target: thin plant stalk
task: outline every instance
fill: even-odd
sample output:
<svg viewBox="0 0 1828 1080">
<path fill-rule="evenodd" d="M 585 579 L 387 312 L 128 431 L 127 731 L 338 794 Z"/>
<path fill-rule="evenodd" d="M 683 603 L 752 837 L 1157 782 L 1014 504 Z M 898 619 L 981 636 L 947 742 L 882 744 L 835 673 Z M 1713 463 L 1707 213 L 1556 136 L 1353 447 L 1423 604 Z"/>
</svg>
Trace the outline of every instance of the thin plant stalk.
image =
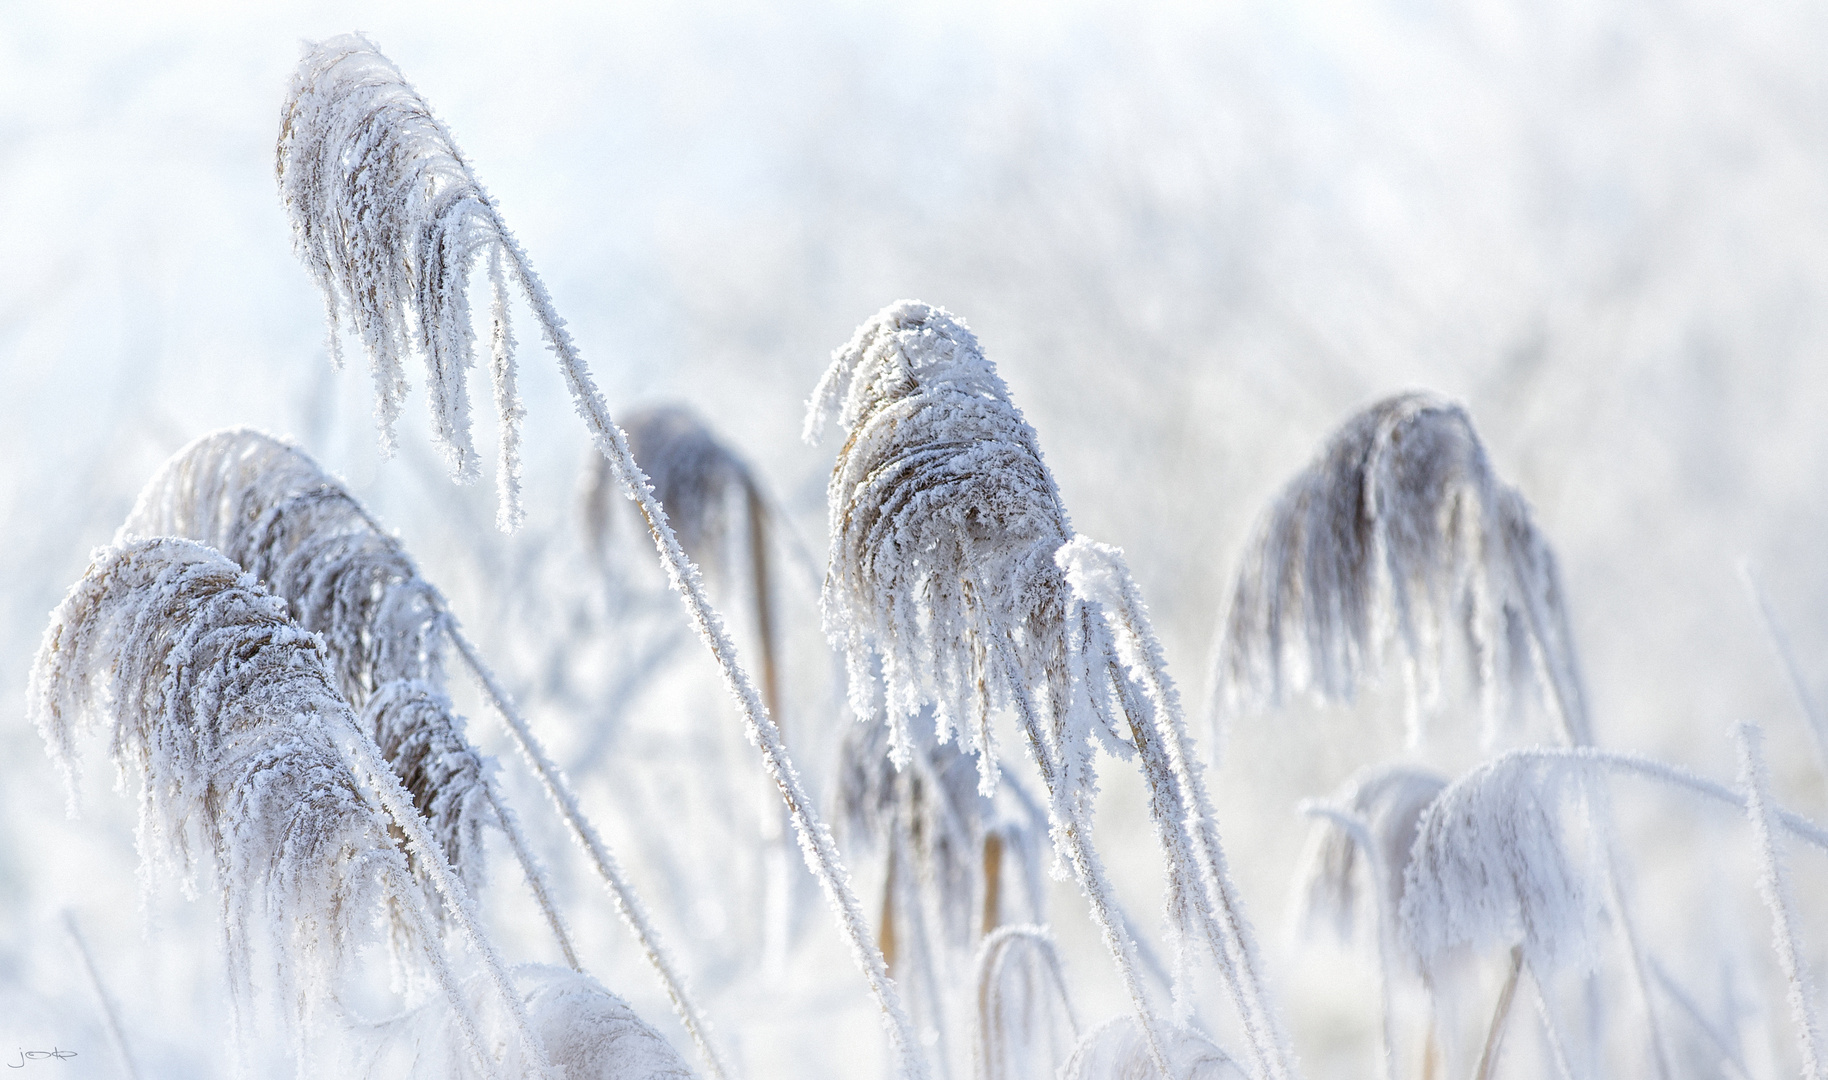
<svg viewBox="0 0 1828 1080">
<path fill-rule="evenodd" d="M 1475 1074 L 1475 1080 L 1490 1080 L 1501 1048 L 1505 1029 L 1518 983 L 1524 966 L 1523 948 L 1520 944 L 1511 948 L 1509 970 L 1505 981 L 1502 985 Z"/>
<path fill-rule="evenodd" d="M 1825 1075 L 1822 1057 L 1822 1031 L 1814 1000 L 1814 987 L 1797 931 L 1793 899 L 1775 840 L 1769 786 L 1769 775 L 1762 751 L 1763 731 L 1750 723 L 1738 725 L 1735 733 L 1739 744 L 1742 777 L 1747 789 L 1747 813 L 1754 831 L 1760 863 L 1759 891 L 1772 915 L 1774 942 L 1781 967 L 1789 985 L 1788 1000 L 1799 1033 L 1803 1060 L 1803 1075 L 1811 1080 L 1821 1080 Z"/>
<path fill-rule="evenodd" d="M 524 758 L 539 777 L 546 792 L 603 881 L 618 913 L 639 943 L 647 960 L 659 975 L 675 1011 L 714 1076 L 721 1077 L 731 1075 L 707 1034 L 710 1027 L 673 966 L 645 907 L 624 874 L 616 857 L 584 814 L 564 774 L 551 759 L 508 694 L 482 659 L 471 641 L 453 622 L 447 628 L 447 635 L 511 733 Z"/>
<path fill-rule="evenodd" d="M 75 913 L 67 908 L 62 914 L 64 928 L 81 962 L 83 970 L 100 1008 L 111 1046 L 119 1058 L 123 1073 L 131 1080 L 139 1080 L 140 1073 L 123 1030 L 115 1000 L 107 990 L 80 928 Z"/>
</svg>

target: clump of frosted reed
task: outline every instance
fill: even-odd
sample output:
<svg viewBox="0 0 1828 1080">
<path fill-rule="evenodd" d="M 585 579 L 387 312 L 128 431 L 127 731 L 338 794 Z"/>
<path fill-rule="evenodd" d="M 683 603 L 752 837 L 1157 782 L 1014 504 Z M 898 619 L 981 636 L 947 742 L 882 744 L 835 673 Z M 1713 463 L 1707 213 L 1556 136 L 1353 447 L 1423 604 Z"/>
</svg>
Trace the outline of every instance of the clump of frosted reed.
<svg viewBox="0 0 1828 1080">
<path fill-rule="evenodd" d="M 1404 874 L 1399 914 L 1405 942 L 1425 972 L 1439 965 L 1449 952 L 1462 946 L 1477 950 L 1519 946 L 1533 970 L 1542 974 L 1566 962 L 1591 964 L 1600 904 L 1587 882 L 1605 879 L 1596 858 L 1581 859 L 1571 849 L 1565 818 L 1569 807 L 1588 818 L 1581 759 L 1558 759 L 1522 752 L 1503 755 L 1447 786 L 1422 814 Z"/>
<path fill-rule="evenodd" d="M 539 1075 L 546 1070 L 490 944 L 474 921 L 471 902 L 336 688 L 320 638 L 288 619 L 285 604 L 212 548 L 166 537 L 101 550 L 52 616 L 33 668 L 30 693 L 34 720 L 74 792 L 77 734 L 92 725 L 106 725 L 116 768 L 139 782 L 138 847 L 151 873 L 173 873 L 194 892 L 201 847 L 206 850 L 220 893 L 231 996 L 239 1012 L 254 1000 L 253 957 L 258 948 L 269 957 L 298 1039 L 317 1010 L 334 999 L 337 979 L 382 912 L 423 955 L 454 1008 L 468 1048 L 493 1073 L 424 905 L 389 831 L 397 827 L 430 872 L 437 894 L 484 957 Z M 344 758 L 347 751 L 362 767 L 359 776 Z"/>
<path fill-rule="evenodd" d="M 1356 926 L 1369 925 L 1375 930 L 1380 921 L 1393 925 L 1401 904 L 1404 877 L 1422 814 L 1447 785 L 1447 781 L 1432 773 L 1404 765 L 1368 767 L 1351 777 L 1324 803 L 1311 810 L 1337 810 L 1362 825 L 1362 836 L 1330 814 L 1318 814 L 1298 878 L 1302 924 L 1311 932 L 1326 928 L 1345 941 L 1352 940 Z"/>
<path fill-rule="evenodd" d="M 296 447 L 250 429 L 231 429 L 204 436 L 177 452 L 145 487 L 116 538 L 183 536 L 216 548 L 288 602 L 303 628 L 324 635 L 343 695 L 361 714 L 367 727 L 443 845 L 446 856 L 473 889 L 485 876 L 481 828 L 496 821 L 485 779 L 491 765 L 467 742 L 462 722 L 443 693 L 448 616 L 443 599 L 393 537 L 387 534 L 343 485 Z"/>
<path fill-rule="evenodd" d="M 646 475 L 656 498 L 665 508 L 680 545 L 695 562 L 713 574 L 729 572 L 727 549 L 740 504 L 750 511 L 760 510 L 760 487 L 746 462 L 726 445 L 688 408 L 677 405 L 662 405 L 626 413 L 621 421 L 632 455 Z M 608 546 L 614 504 L 622 500 L 619 481 L 607 460 L 598 455 L 589 470 L 583 493 L 582 506 L 586 545 L 593 555 L 600 555 Z"/>
<path fill-rule="evenodd" d="M 787 806 L 807 864 L 819 880 L 855 961 L 881 1006 L 905 1075 L 924 1078 L 928 1069 L 895 985 L 890 981 L 838 851 L 805 790 L 761 694 L 737 659 L 734 645 L 628 446 L 550 296 L 447 132 L 394 65 L 357 34 L 309 47 L 282 112 L 277 158 L 281 195 L 292 221 L 297 250 L 323 294 L 335 337 L 338 312 L 349 312 L 377 372 L 377 405 L 385 444 L 404 389 L 401 371 L 405 340 L 394 327 L 420 328 L 438 438 L 451 457 L 459 478 L 476 472 L 468 438 L 468 402 L 457 357 L 468 357 L 467 270 L 475 256 L 487 251 L 496 316 L 495 357 L 497 411 L 503 421 L 502 526 L 519 524 L 516 447 L 522 410 L 514 387 L 513 338 L 505 324 L 507 280 L 518 284 L 593 441 L 645 521 L 669 580 L 687 606 L 692 625 L 714 657 L 767 771 Z"/>
<path fill-rule="evenodd" d="M 1065 1056 L 1078 1041 L 1079 1027 L 1053 937 L 1040 925 L 1012 925 L 998 928 L 985 937 L 977 953 L 974 1070 L 975 1080 L 1052 1080 Z"/>
<path fill-rule="evenodd" d="M 1274 706 L 1289 692 L 1311 692 L 1326 700 L 1348 701 L 1397 645 L 1421 698 L 1437 695 L 1447 645 L 1457 638 L 1473 661 L 1473 673 L 1487 704 L 1488 722 L 1515 714 L 1547 681 L 1569 743 L 1589 745 L 1591 733 L 1556 560 L 1519 491 L 1499 480 L 1464 407 L 1427 393 L 1404 393 L 1379 402 L 1348 420 L 1329 440 L 1317 459 L 1284 488 L 1258 531 L 1237 578 L 1215 658 L 1213 682 L 1220 710 Z"/>
<path fill-rule="evenodd" d="M 955 737 L 976 756 L 982 790 L 993 791 L 997 776 L 992 713 L 1012 708 L 1046 786 L 1055 846 L 1081 884 L 1152 1045 L 1158 1027 L 1136 972 L 1135 948 L 1123 926 L 1090 836 L 1096 750 L 1100 745 L 1121 758 L 1139 757 L 1168 873 L 1170 925 L 1178 940 L 1205 941 L 1227 976 L 1257 1055 L 1269 1077 L 1288 1075 L 1292 1065 L 1262 984 L 1252 936 L 1226 871 L 1210 806 L 1164 659 L 1119 551 L 1075 535 L 1034 433 L 970 330 L 951 314 L 916 301 L 900 301 L 872 317 L 838 350 L 812 397 L 804 434 L 816 441 L 833 414 L 848 434 L 829 483 L 830 567 L 822 602 L 828 634 L 846 653 L 853 708 L 864 721 L 887 726 L 890 759 L 904 766 L 915 754 L 910 721 L 931 705 L 938 742 Z"/>
<path fill-rule="evenodd" d="M 1161 1056 L 1167 1059 L 1166 1069 L 1150 1051 L 1149 1041 L 1133 1016 L 1121 1016 L 1109 1020 L 1084 1036 L 1057 1075 L 1058 1080 L 1245 1080 L 1249 1074 L 1204 1034 L 1179 1026 L 1167 1028 L 1159 1038 L 1164 1047 Z"/>
</svg>

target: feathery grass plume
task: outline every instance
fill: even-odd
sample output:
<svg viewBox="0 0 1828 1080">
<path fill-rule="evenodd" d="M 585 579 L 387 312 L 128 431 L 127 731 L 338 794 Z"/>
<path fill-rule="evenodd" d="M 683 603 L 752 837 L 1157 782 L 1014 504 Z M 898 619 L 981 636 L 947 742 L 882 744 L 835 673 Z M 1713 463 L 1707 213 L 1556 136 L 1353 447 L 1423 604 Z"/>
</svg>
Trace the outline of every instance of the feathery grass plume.
<svg viewBox="0 0 1828 1080">
<path fill-rule="evenodd" d="M 1447 780 L 1427 771 L 1403 765 L 1369 766 L 1348 779 L 1319 809 L 1337 809 L 1362 823 L 1365 836 L 1360 838 L 1330 815 L 1322 815 L 1313 828 L 1300 875 L 1301 921 L 1310 933 L 1326 927 L 1344 941 L 1352 940 L 1356 926 L 1395 920 L 1400 908 L 1405 872 L 1422 814 L 1447 785 Z"/>
<path fill-rule="evenodd" d="M 974 1050 L 975 1080 L 1052 1080 L 1064 1058 L 1078 1042 L 1079 1027 L 1052 935 L 1041 925 L 1011 925 L 997 928 L 982 940 L 976 961 L 976 1043 Z"/>
<path fill-rule="evenodd" d="M 608 991 L 589 976 L 561 968 L 546 966 L 527 966 L 515 970 L 517 980 L 528 987 L 524 992 L 529 1015 L 553 1064 L 564 1069 L 567 1080 L 693 1080 L 694 1075 L 665 1038 L 636 1014 L 624 999 Z"/>
<path fill-rule="evenodd" d="M 1350 701 L 1393 643 L 1398 644 L 1422 697 L 1438 692 L 1444 648 L 1456 634 L 1468 649 L 1491 723 L 1538 695 L 1538 671 L 1551 689 L 1563 730 L 1573 746 L 1591 743 L 1590 725 L 1554 554 L 1537 530 L 1522 494 L 1497 479 L 1465 408 L 1428 393 L 1405 393 L 1381 401 L 1352 417 L 1332 436 L 1315 461 L 1284 488 L 1258 532 L 1238 576 L 1213 666 L 1216 712 L 1274 705 L 1289 692 L 1310 691 L 1327 700 Z"/>
<path fill-rule="evenodd" d="M 1597 932 L 1598 903 L 1586 881 L 1591 876 L 1570 850 L 1563 810 L 1589 801 L 1578 760 L 1519 753 L 1503 755 L 1447 786 L 1422 814 L 1404 874 L 1399 914 L 1404 940 L 1426 973 L 1458 946 L 1480 950 L 1521 945 L 1528 963 L 1539 973 L 1590 957 Z"/>
<path fill-rule="evenodd" d="M 520 522 L 518 443 L 520 408 L 514 387 L 513 337 L 508 323 L 501 255 L 513 244 L 490 198 L 429 106 L 365 37 L 352 33 L 313 46 L 297 70 L 283 106 L 276 158 L 276 177 L 292 224 L 295 248 L 325 298 L 331 356 L 341 365 L 340 330 L 345 320 L 363 342 L 373 365 L 377 417 L 383 444 L 391 452 L 396 421 L 408 387 L 404 366 L 415 352 L 425 363 L 435 436 L 457 477 L 468 482 L 480 472 L 471 436 L 466 374 L 475 359 L 467 282 L 478 257 L 486 254 L 493 296 L 492 371 L 504 425 L 500 478 L 504 528 Z"/>
<path fill-rule="evenodd" d="M 231 429 L 204 436 L 177 452 L 145 487 L 116 538 L 182 536 L 213 546 L 290 603 L 293 614 L 305 629 L 323 634 L 344 695 L 361 717 L 442 844 L 446 857 L 473 890 L 484 878 L 480 830 L 498 820 L 493 804 L 498 801 L 485 778 L 492 765 L 470 746 L 443 690 L 447 614 L 443 599 L 393 537 L 386 534 L 345 487 L 296 447 L 250 429 Z"/>
<path fill-rule="evenodd" d="M 120 535 L 179 533 L 216 545 L 293 604 L 304 628 L 323 634 L 345 688 L 358 702 L 378 744 L 453 859 L 480 874 L 478 832 L 485 821 L 502 825 L 569 965 L 580 966 L 542 867 L 490 777 L 493 766 L 469 745 L 442 689 L 444 646 L 453 643 L 484 686 L 572 832 L 587 854 L 716 1076 L 725 1070 L 709 1041 L 705 1021 L 613 855 L 584 816 L 569 786 L 455 624 L 442 595 L 350 492 L 299 449 L 255 431 L 238 428 L 205 436 L 178 452 L 143 490 Z"/>
<path fill-rule="evenodd" d="M 1822 1054 L 1822 1029 L 1815 1001 L 1815 990 L 1799 936 L 1793 896 L 1784 872 L 1784 860 L 1775 840 L 1775 816 L 1771 797 L 1769 772 L 1763 756 L 1763 731 L 1754 724 L 1740 724 L 1734 729 L 1740 752 L 1740 774 L 1747 793 L 1747 811 L 1758 847 L 1760 868 L 1758 891 L 1772 914 L 1774 944 L 1788 987 L 1787 999 L 1799 1033 L 1803 1059 L 1803 1076 L 1818 1080 L 1826 1075 Z"/>
<path fill-rule="evenodd" d="M 1057 1075 L 1059 1080 L 1245 1080 L 1248 1074 L 1204 1034 L 1179 1026 L 1166 1029 L 1161 1037 L 1168 1065 L 1164 1067 L 1150 1051 L 1150 1043 L 1133 1016 L 1119 1016 L 1105 1022 L 1084 1036 Z"/>
<path fill-rule="evenodd" d="M 494 1069 L 390 829 L 398 827 L 431 870 L 439 895 L 482 956 L 540 1075 L 546 1065 L 491 945 L 474 921 L 467 893 L 448 870 L 398 782 L 379 759 L 333 682 L 319 639 L 287 618 L 285 603 L 216 551 L 183 539 L 162 538 L 101 550 L 52 616 L 34 665 L 30 691 L 34 721 L 74 791 L 77 733 L 93 724 L 107 725 L 116 768 L 140 778 L 138 844 L 149 873 L 174 872 L 194 891 L 201 843 L 218 882 L 231 994 L 239 1015 L 253 1000 L 253 956 L 262 950 L 284 996 L 303 1068 L 303 1035 L 380 913 L 386 913 L 423 954 L 456 1013 L 467 1046 L 491 1075 Z M 363 772 L 353 770 L 344 753 L 352 753 Z"/>
<path fill-rule="evenodd" d="M 628 446 L 546 289 L 446 131 L 395 67 L 357 34 L 309 47 L 283 110 L 277 157 L 278 176 L 299 252 L 324 296 L 334 328 L 338 311 L 363 312 L 355 321 L 377 371 L 377 405 L 385 437 L 403 391 L 400 341 L 391 324 L 431 327 L 440 336 L 439 356 L 467 355 L 467 266 L 484 246 L 503 266 L 491 284 L 513 280 L 525 298 L 594 443 L 645 520 L 668 579 L 687 607 L 692 625 L 719 664 L 725 684 L 742 713 L 746 734 L 763 754 L 764 768 L 786 803 L 807 865 L 818 879 L 855 961 L 880 1005 L 904 1075 L 919 1080 L 929 1071 L 903 1005 L 882 961 L 835 844 L 805 790 L 774 722 L 704 589 L 699 571 L 686 555 Z M 449 448 L 460 477 L 474 471 L 461 364 L 431 362 L 428 371 L 440 443 Z M 505 395 L 503 447 L 510 447 L 521 410 L 510 394 Z M 501 523 L 512 528 L 520 519 L 515 491 L 504 490 Z M 492 685 L 490 696 L 511 713 L 508 699 Z M 498 350 L 505 351 L 513 339 L 498 333 Z M 424 253 L 448 255 L 441 263 Z M 362 220 L 346 221 L 358 209 Z"/>
<path fill-rule="evenodd" d="M 1293 1067 L 1263 986 L 1252 935 L 1226 871 L 1215 822 L 1159 647 L 1119 552 L 1074 534 L 1034 434 L 968 328 L 948 312 L 914 301 L 900 301 L 865 322 L 834 357 L 812 397 L 804 435 L 816 442 L 833 413 L 848 434 L 829 483 L 830 565 L 823 601 L 828 634 L 845 652 L 854 710 L 866 721 L 887 726 L 889 757 L 905 767 L 915 752 L 909 721 L 930 705 L 939 742 L 955 737 L 977 757 L 982 791 L 993 791 L 997 776 L 992 712 L 1012 707 L 1046 785 L 1054 843 L 1085 892 L 1151 1045 L 1165 1069 L 1155 1019 L 1137 974 L 1136 955 L 1090 837 L 1097 746 L 1125 759 L 1137 756 L 1151 793 L 1150 809 L 1169 868 L 1168 911 L 1177 940 L 1204 939 L 1226 975 L 1262 1070 L 1270 1078 L 1290 1075 Z"/>
</svg>

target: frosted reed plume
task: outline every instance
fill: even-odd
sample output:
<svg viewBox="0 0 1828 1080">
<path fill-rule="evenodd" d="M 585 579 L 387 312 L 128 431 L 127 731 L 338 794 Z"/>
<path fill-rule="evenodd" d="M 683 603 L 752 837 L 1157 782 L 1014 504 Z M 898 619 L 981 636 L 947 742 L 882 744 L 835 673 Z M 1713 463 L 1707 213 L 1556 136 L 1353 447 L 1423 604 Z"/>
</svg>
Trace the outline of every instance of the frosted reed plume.
<svg viewBox="0 0 1828 1080">
<path fill-rule="evenodd" d="M 1522 945 L 1527 962 L 1539 972 L 1590 957 L 1597 932 L 1598 902 L 1585 883 L 1591 875 L 1570 850 L 1563 809 L 1572 803 L 1583 807 L 1587 797 L 1577 760 L 1522 754 L 1503 755 L 1447 786 L 1422 815 L 1404 876 L 1399 914 L 1404 940 L 1426 973 L 1450 951 L 1463 946 L 1478 950 Z"/>
<path fill-rule="evenodd" d="M 408 388 L 405 365 L 416 352 L 425 363 L 434 433 L 456 477 L 468 481 L 480 472 L 471 436 L 466 376 L 475 356 L 467 283 L 477 258 L 486 255 L 493 294 L 492 371 L 504 422 L 500 475 L 503 527 L 519 523 L 518 403 L 501 259 L 505 248 L 514 264 L 513 243 L 488 195 L 429 106 L 367 39 L 355 33 L 313 46 L 298 69 L 283 106 L 276 160 L 278 184 L 293 227 L 294 246 L 325 298 L 331 355 L 340 365 L 343 322 L 360 337 L 372 363 L 382 444 L 391 452 L 396 421 Z"/>
<path fill-rule="evenodd" d="M 815 442 L 834 413 L 848 436 L 828 485 L 831 563 L 823 603 L 828 633 L 847 655 L 853 709 L 866 721 L 887 726 L 890 759 L 905 767 L 917 745 L 908 723 L 931 705 L 938 742 L 956 738 L 977 757 L 981 791 L 993 791 L 997 776 L 991 714 L 1012 707 L 1046 785 L 1055 845 L 1083 888 L 1159 1062 L 1165 1067 L 1155 1019 L 1137 974 L 1135 954 L 1089 834 L 1097 747 L 1139 762 L 1152 793 L 1150 808 L 1169 867 L 1169 922 L 1177 938 L 1205 941 L 1227 976 L 1264 1075 L 1287 1076 L 1293 1069 L 1264 990 L 1254 944 L 1226 870 L 1211 809 L 1164 661 L 1119 552 L 1074 534 L 1034 435 L 968 328 L 949 313 L 915 301 L 901 301 L 876 314 L 838 351 L 812 396 L 805 432 Z"/>
<path fill-rule="evenodd" d="M 1133 1017 L 1121 1016 L 1109 1020 L 1084 1036 L 1058 1074 L 1058 1080 L 1243 1080 L 1248 1074 L 1204 1034 L 1177 1026 L 1166 1029 L 1160 1038 L 1163 1045 L 1162 1055 L 1151 1054 L 1149 1042 Z M 1166 1068 L 1157 1058 L 1166 1057 Z"/>
<path fill-rule="evenodd" d="M 467 289 L 467 274 L 417 271 L 436 286 L 429 289 L 396 264 L 415 258 L 403 238 L 427 237 L 429 250 L 455 253 L 487 247 L 502 260 L 502 280 L 519 285 L 596 447 L 642 515 L 670 582 L 686 605 L 691 623 L 717 662 L 743 718 L 746 736 L 762 751 L 765 769 L 787 805 L 806 862 L 820 883 L 855 961 L 881 1006 L 905 1076 L 923 1079 L 929 1072 L 905 1009 L 868 932 L 867 923 L 835 844 L 804 789 L 772 716 L 737 657 L 735 646 L 630 450 L 540 279 L 445 131 L 399 71 L 359 35 L 348 35 L 309 48 L 285 105 L 277 153 L 282 198 L 291 216 L 297 249 L 324 295 L 334 327 L 337 311 L 375 310 L 362 337 L 378 372 L 377 401 L 385 432 L 401 393 L 398 339 L 387 332 L 387 311 L 407 312 L 420 326 L 432 325 L 451 342 L 466 342 L 467 319 L 459 319 Z M 450 448 L 461 478 L 474 456 L 467 442 L 467 405 L 458 365 L 428 364 L 440 443 Z M 521 407 L 505 394 L 503 445 L 510 445 Z M 339 223 L 372 202 L 372 235 Z M 503 495 L 502 523 L 512 528 L 520 516 L 512 488 Z M 433 200 L 409 185 L 428 182 Z M 373 178 L 404 175 L 406 186 Z M 491 697 L 506 705 L 507 697 L 492 684 Z M 444 266 L 469 266 L 454 256 Z"/>
<path fill-rule="evenodd" d="M 90 725 L 106 725 L 117 770 L 139 778 L 138 846 L 152 873 L 173 873 L 194 890 L 202 843 L 219 889 L 231 994 L 239 1015 L 253 1000 L 253 958 L 258 949 L 277 979 L 296 1038 L 301 1039 L 378 914 L 385 912 L 423 956 L 454 1009 L 467 1046 L 487 1072 L 493 1068 L 402 855 L 388 833 L 398 827 L 432 878 L 439 898 L 483 958 L 537 1074 L 547 1069 L 491 944 L 476 924 L 468 893 L 449 871 L 403 789 L 379 759 L 334 683 L 318 638 L 287 618 L 285 604 L 211 548 L 168 537 L 98 551 L 88 571 L 54 612 L 32 672 L 32 716 L 58 765 L 75 785 L 75 736 Z"/>
<path fill-rule="evenodd" d="M 1456 637 L 1469 653 L 1492 720 L 1511 714 L 1538 694 L 1538 675 L 1550 688 L 1565 735 L 1574 746 L 1593 741 L 1555 555 L 1536 528 L 1523 495 L 1499 480 L 1464 408 L 1428 393 L 1404 393 L 1379 402 L 1351 418 L 1331 437 L 1317 459 L 1283 489 L 1254 540 L 1235 584 L 1214 664 L 1216 704 L 1224 712 L 1275 705 L 1289 692 L 1312 692 L 1327 700 L 1349 700 L 1396 644 L 1421 696 L 1432 697 L 1440 684 L 1443 653 Z"/>
<path fill-rule="evenodd" d="M 420 574 L 413 560 L 347 489 L 300 450 L 259 432 L 237 429 L 207 435 L 177 453 L 143 490 L 120 535 L 182 534 L 215 545 L 292 603 L 304 628 L 324 634 L 346 690 L 359 703 L 374 738 L 457 866 L 479 868 L 477 834 L 484 820 L 502 825 L 565 956 L 574 969 L 580 965 L 543 868 L 518 827 L 514 814 L 489 778 L 492 767 L 469 744 L 443 690 L 443 647 L 454 643 L 468 666 L 477 674 L 574 835 L 586 852 L 714 1072 L 721 1075 L 721 1061 L 709 1044 L 705 1021 L 613 855 L 584 816 L 569 786 L 460 631 L 441 593 Z"/>
<path fill-rule="evenodd" d="M 1077 1043 L 1080 1030 L 1053 937 L 1039 925 L 1013 925 L 998 928 L 985 937 L 977 954 L 974 1074 L 977 1080 L 1051 1080 L 1067 1051 Z"/>
<path fill-rule="evenodd" d="M 745 461 L 722 442 L 689 408 L 663 405 L 629 413 L 622 422 L 632 456 L 646 475 L 655 499 L 663 506 L 683 552 L 715 579 L 730 583 L 746 579 L 753 605 L 763 701 L 776 723 L 782 722 L 770 550 L 773 516 L 761 485 Z M 606 558 L 615 505 L 623 501 L 620 482 L 608 458 L 596 454 L 584 487 L 582 513 L 587 551 L 596 559 Z M 740 527 L 746 560 L 732 558 L 733 531 Z"/>
<path fill-rule="evenodd" d="M 1316 823 L 1300 876 L 1302 922 L 1310 933 L 1325 928 L 1350 941 L 1356 927 L 1368 925 L 1375 931 L 1381 921 L 1393 925 L 1402 899 L 1405 872 L 1422 814 L 1448 784 L 1432 773 L 1405 765 L 1370 767 L 1354 775 L 1319 808 L 1335 809 L 1362 823 L 1364 837 L 1358 837 L 1329 815 Z"/>
</svg>

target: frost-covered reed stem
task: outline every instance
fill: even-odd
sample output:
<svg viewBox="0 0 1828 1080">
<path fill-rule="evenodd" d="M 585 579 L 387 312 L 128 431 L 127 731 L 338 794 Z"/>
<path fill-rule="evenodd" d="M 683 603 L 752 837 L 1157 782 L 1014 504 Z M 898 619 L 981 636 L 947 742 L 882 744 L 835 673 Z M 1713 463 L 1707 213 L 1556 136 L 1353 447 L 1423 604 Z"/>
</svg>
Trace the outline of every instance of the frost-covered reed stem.
<svg viewBox="0 0 1828 1080">
<path fill-rule="evenodd" d="M 84 973 L 101 1011 L 110 1044 L 118 1057 L 123 1071 L 129 1080 L 139 1080 L 140 1073 L 121 1024 L 117 1006 L 112 996 L 107 990 L 80 928 L 74 912 L 67 909 L 61 914 L 64 928 L 81 962 Z"/>
<path fill-rule="evenodd" d="M 1372 886 L 1381 1005 L 1382 1073 L 1385 1080 L 1395 1080 L 1395 1046 L 1393 1005 L 1390 981 L 1390 959 L 1389 928 L 1393 924 L 1384 885 L 1388 874 L 1379 845 L 1374 841 L 1364 821 L 1356 815 L 1318 802 L 1305 801 L 1299 807 L 1302 813 L 1327 819 L 1345 832 L 1359 848 L 1366 860 Z"/>
<path fill-rule="evenodd" d="M 501 957 L 482 928 L 474 902 L 455 873 L 415 807 L 411 796 L 369 735 L 355 721 L 353 712 L 345 716 L 350 737 L 348 746 L 369 776 L 369 785 L 402 832 L 421 865 L 426 868 L 445 905 L 483 961 L 486 972 L 508 1008 L 512 1023 L 540 1077 L 557 1077 L 529 1020 L 524 1002 L 514 988 Z"/>
<path fill-rule="evenodd" d="M 1753 827 L 1761 869 L 1757 888 L 1772 914 L 1774 943 L 1781 967 L 1789 984 L 1788 1000 L 1800 1037 L 1803 1056 L 1803 1075 L 1810 1080 L 1819 1080 L 1826 1075 L 1821 1053 L 1822 1031 L 1814 1000 L 1814 988 L 1798 936 L 1793 901 L 1774 835 L 1769 773 L 1762 752 L 1763 732 L 1756 724 L 1742 723 L 1734 729 L 1740 750 L 1741 778 L 1747 789 L 1746 811 Z"/>
<path fill-rule="evenodd" d="M 547 794 L 604 882 L 618 913 L 643 950 L 643 954 L 659 976 L 674 1009 L 713 1076 L 721 1078 L 732 1075 L 709 1038 L 709 1026 L 682 978 L 675 968 L 641 900 L 625 876 L 616 857 L 584 814 L 562 770 L 553 762 L 501 683 L 481 658 L 474 645 L 452 620 L 447 627 L 447 635 L 505 723 L 524 758 L 539 777 Z"/>
<path fill-rule="evenodd" d="M 1082 1028 L 1073 1005 L 1053 940 L 1043 927 L 1031 925 L 1010 925 L 987 933 L 979 947 L 976 964 L 977 973 L 975 1067 L 975 1080 L 1013 1080 L 1006 1067 L 1010 1044 L 1020 1035 L 1029 1037 L 1022 1042 L 1033 1043 L 1032 1025 L 1042 1004 L 1034 995 L 1041 991 L 1030 981 L 1024 984 L 1031 996 L 1023 1003 L 1021 1031 L 1011 1032 L 1004 979 L 1012 954 L 1020 945 L 1043 964 L 1048 986 L 1058 995 L 1072 1040 L 1076 1043 Z"/>
</svg>

